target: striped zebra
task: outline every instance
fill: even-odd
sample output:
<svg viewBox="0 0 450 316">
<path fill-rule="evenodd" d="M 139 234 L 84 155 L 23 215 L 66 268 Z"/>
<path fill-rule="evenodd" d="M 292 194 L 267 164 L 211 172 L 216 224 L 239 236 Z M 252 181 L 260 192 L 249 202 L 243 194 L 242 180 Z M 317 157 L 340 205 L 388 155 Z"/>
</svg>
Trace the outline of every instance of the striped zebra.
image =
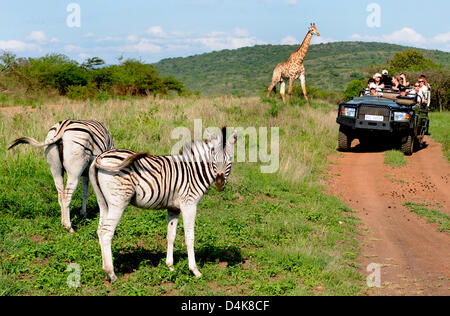
<svg viewBox="0 0 450 316">
<path fill-rule="evenodd" d="M 80 176 L 82 177 L 83 193 L 83 198 L 81 214 L 86 216 L 86 203 L 89 193 L 89 184 L 88 167 L 95 157 L 107 150 L 114 148 L 113 141 L 111 135 L 105 126 L 101 122 L 90 120 L 63 120 L 51 127 L 47 135 L 45 142 L 41 143 L 30 137 L 22 137 L 17 139 L 9 146 L 8 150 L 20 144 L 28 144 L 37 147 L 45 147 L 45 155 L 51 171 L 58 194 L 58 199 L 61 209 L 61 219 L 63 227 L 73 233 L 71 225 L 69 207 L 71 202 L 72 196 L 78 185 Z M 67 182 L 64 188 L 64 172 L 67 172 Z"/>
<path fill-rule="evenodd" d="M 112 282 L 117 280 L 114 270 L 112 258 L 111 243 L 115 230 L 126 207 L 130 203 L 135 206 L 146 209 L 168 209 L 167 253 L 166 264 L 173 271 L 173 247 L 179 215 L 182 214 L 188 256 L 189 268 L 197 278 L 202 275 L 197 269 L 194 253 L 194 229 L 197 206 L 210 185 L 214 182 L 218 191 L 223 190 L 231 169 L 237 134 L 235 130 L 227 140 L 225 127 L 219 135 L 212 135 L 206 131 L 207 141 L 196 141 L 186 144 L 179 155 L 169 156 L 152 156 L 146 153 L 137 153 L 129 150 L 115 149 L 104 152 L 95 159 L 90 168 L 89 176 L 98 200 L 100 211 L 100 218 L 97 232 L 102 252 L 103 268 Z"/>
</svg>

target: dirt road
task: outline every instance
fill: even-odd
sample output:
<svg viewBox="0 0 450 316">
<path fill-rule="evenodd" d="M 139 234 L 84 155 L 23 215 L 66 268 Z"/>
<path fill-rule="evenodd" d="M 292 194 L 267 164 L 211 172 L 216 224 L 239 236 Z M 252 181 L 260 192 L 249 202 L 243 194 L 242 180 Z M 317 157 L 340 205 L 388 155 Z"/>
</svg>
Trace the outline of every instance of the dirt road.
<svg viewBox="0 0 450 316">
<path fill-rule="evenodd" d="M 362 275 L 367 276 L 375 270 L 367 271 L 368 264 L 379 263 L 381 287 L 365 287 L 364 293 L 371 295 L 450 295 L 450 235 L 446 232 L 437 232 L 438 225 L 426 222 L 426 218 L 420 218 L 402 203 L 409 201 L 419 203 L 426 203 L 443 212 L 450 214 L 450 165 L 443 157 L 441 145 L 427 137 L 427 147 L 406 158 L 407 166 L 394 168 L 384 164 L 384 151 L 364 152 L 356 145 L 351 152 L 341 153 L 334 157 L 331 165 L 327 182 L 329 192 L 337 196 L 353 209 L 357 211 L 355 215 L 361 218 L 363 224 L 360 228 L 361 236 L 361 253 L 359 259 Z"/>
</svg>

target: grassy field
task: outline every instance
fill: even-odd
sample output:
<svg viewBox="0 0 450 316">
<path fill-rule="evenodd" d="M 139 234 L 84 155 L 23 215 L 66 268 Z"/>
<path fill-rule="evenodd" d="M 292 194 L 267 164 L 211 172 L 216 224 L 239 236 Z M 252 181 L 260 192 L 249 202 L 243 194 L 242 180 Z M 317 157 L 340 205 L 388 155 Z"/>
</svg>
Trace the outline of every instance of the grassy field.
<svg viewBox="0 0 450 316">
<path fill-rule="evenodd" d="M 358 222 L 351 210 L 336 198 L 324 193 L 320 181 L 326 168 L 327 156 L 334 151 L 337 128 L 334 115 L 330 112 L 335 106 L 321 102 L 312 102 L 313 108 L 308 110 L 299 99 L 291 106 L 284 106 L 274 99 L 220 97 L 214 98 L 175 98 L 145 98 L 126 101 L 110 100 L 103 103 L 82 103 L 72 108 L 69 101 L 63 100 L 61 109 L 43 107 L 26 113 L 1 114 L 0 157 L 3 162 L 0 167 L 0 295 L 356 295 L 360 293 L 363 279 L 358 272 L 356 261 L 358 250 L 356 227 Z M 101 253 L 97 238 L 98 211 L 94 193 L 88 199 L 88 218 L 80 218 L 81 200 L 80 187 L 74 197 L 71 209 L 72 220 L 76 233 L 68 234 L 60 225 L 60 212 L 53 181 L 42 150 L 26 146 L 7 152 L 7 145 L 17 137 L 28 135 L 43 141 L 48 129 L 56 122 L 66 118 L 97 119 L 108 125 L 118 147 L 166 155 L 176 141 L 170 139 L 170 133 L 177 125 L 193 129 L 193 118 L 203 118 L 203 126 L 278 126 L 280 130 L 280 170 L 273 174 L 260 173 L 260 163 L 235 163 L 226 190 L 219 193 L 212 187 L 200 204 L 196 224 L 196 258 L 203 278 L 197 279 L 189 272 L 181 220 L 175 244 L 175 271 L 171 273 L 165 265 L 167 217 L 165 211 L 151 211 L 128 207 L 116 231 L 112 247 L 118 283 L 109 284 L 101 266 Z M 67 281 L 73 271 L 68 264 L 77 264 L 81 273 L 81 287 L 68 287 Z"/>
<path fill-rule="evenodd" d="M 450 119 L 450 112 L 434 112 L 430 114 L 430 129 L 431 137 L 442 144 L 444 155 L 450 163 L 450 123 L 449 125 Z"/>
</svg>

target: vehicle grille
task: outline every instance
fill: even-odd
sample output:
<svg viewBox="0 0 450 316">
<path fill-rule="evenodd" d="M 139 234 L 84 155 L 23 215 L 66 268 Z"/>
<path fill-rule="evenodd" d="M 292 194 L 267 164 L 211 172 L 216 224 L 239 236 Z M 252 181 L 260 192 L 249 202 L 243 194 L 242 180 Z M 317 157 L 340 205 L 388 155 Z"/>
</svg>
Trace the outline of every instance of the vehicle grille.
<svg viewBox="0 0 450 316">
<path fill-rule="evenodd" d="M 364 120 L 366 114 L 370 115 L 374 115 L 383 116 L 383 120 L 384 122 L 388 122 L 389 120 L 390 112 L 389 108 L 381 106 L 373 106 L 361 105 L 359 109 L 358 118 L 358 119 L 363 120 Z"/>
</svg>

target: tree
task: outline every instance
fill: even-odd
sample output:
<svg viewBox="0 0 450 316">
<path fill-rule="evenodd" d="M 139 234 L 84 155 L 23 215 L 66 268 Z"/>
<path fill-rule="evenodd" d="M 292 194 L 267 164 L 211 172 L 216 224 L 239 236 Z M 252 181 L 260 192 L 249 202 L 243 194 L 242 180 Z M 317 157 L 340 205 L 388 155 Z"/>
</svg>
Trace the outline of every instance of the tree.
<svg viewBox="0 0 450 316">
<path fill-rule="evenodd" d="M 414 49 L 410 49 L 402 52 L 397 52 L 390 61 L 388 59 L 388 67 L 392 73 L 410 70 L 411 71 L 429 69 L 434 69 L 440 67 L 429 59 L 423 56 L 423 54 L 418 51 Z"/>
</svg>

